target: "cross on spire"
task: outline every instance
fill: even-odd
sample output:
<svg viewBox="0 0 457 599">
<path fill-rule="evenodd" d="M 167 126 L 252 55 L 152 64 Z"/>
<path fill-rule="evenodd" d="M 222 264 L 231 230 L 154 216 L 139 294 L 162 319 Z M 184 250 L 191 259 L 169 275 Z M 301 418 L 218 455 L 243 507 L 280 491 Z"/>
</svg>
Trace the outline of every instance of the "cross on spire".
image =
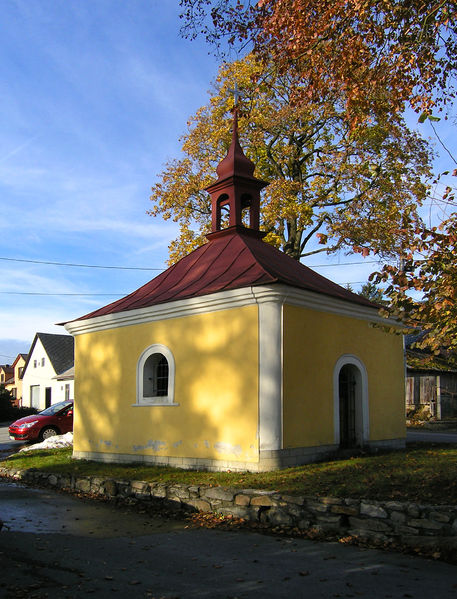
<svg viewBox="0 0 457 599">
<path fill-rule="evenodd" d="M 229 87 L 228 91 L 234 95 L 234 106 L 235 108 L 238 107 L 239 100 L 241 96 L 241 94 L 239 90 L 237 82 L 235 80 L 235 84 L 233 89 L 230 89 Z"/>
<path fill-rule="evenodd" d="M 246 157 L 240 145 L 238 135 L 238 120 L 240 91 L 236 82 L 234 88 L 227 91 L 234 94 L 235 104 L 233 111 L 233 117 L 232 140 L 226 156 L 219 164 L 216 169 L 218 180 L 205 189 L 211 194 L 212 210 L 212 224 L 211 235 L 220 233 L 222 229 L 222 211 L 227 210 L 229 215 L 229 224 L 226 228 L 233 231 L 240 229 L 245 230 L 249 229 L 251 233 L 261 238 L 265 235 L 260 232 L 260 192 L 268 183 L 254 177 L 255 164 Z M 247 226 L 247 216 L 250 220 Z"/>
</svg>

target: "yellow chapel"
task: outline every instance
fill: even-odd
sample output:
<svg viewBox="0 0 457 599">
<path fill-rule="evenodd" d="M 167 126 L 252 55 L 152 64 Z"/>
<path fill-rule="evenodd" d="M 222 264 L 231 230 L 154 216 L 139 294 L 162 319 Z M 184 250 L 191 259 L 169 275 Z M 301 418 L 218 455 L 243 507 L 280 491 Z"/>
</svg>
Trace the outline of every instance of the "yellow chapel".
<svg viewBox="0 0 457 599">
<path fill-rule="evenodd" d="M 75 390 L 74 457 L 109 462 L 141 462 L 195 469 L 247 471 L 263 471 L 292 466 L 335 456 L 342 449 L 401 448 L 405 443 L 404 390 L 404 363 L 402 338 L 374 325 L 387 323 L 378 313 L 378 306 L 328 280 L 264 242 L 259 224 L 260 192 L 266 183 L 254 177 L 254 165 L 244 154 L 239 144 L 236 115 L 230 151 L 217 168 L 218 179 L 207 188 L 212 200 L 212 230 L 205 244 L 129 295 L 64 325 L 75 338 Z M 228 225 L 221 216 L 228 211 Z"/>
</svg>

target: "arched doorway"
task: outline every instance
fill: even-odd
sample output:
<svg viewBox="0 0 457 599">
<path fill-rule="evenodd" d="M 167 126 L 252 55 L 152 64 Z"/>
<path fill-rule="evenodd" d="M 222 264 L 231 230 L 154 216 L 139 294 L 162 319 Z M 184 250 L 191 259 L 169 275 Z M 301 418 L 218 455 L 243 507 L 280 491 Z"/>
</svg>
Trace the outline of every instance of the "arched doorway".
<svg viewBox="0 0 457 599">
<path fill-rule="evenodd" d="M 334 411 L 335 443 L 342 448 L 352 448 L 363 446 L 369 437 L 368 402 L 368 386 L 366 369 L 361 361 L 354 356 L 347 355 L 341 357 L 336 364 L 334 372 Z"/>
</svg>

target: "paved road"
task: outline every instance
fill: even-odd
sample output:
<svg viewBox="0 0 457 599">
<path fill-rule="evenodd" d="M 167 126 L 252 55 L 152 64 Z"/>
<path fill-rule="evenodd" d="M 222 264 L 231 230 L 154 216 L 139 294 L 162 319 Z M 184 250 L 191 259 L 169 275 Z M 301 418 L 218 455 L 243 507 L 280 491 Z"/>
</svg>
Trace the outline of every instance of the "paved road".
<svg viewBox="0 0 457 599">
<path fill-rule="evenodd" d="M 409 556 L 360 549 L 335 543 L 319 543 L 307 540 L 274 537 L 243 531 L 234 532 L 185 528 L 186 522 L 154 518 L 94 501 L 87 501 L 46 490 L 32 489 L 0 481 L 0 510 L 9 529 L 0 531 L 0 598 L 23 597 L 41 599 L 51 596 L 71 599 L 89 594 L 97 598 L 123 597 L 181 599 L 271 599 L 357 597 L 372 599 L 391 598 L 446 599 L 457 596 L 456 566 Z"/>
<path fill-rule="evenodd" d="M 22 441 L 14 441 L 10 440 L 8 430 L 8 423 L 0 423 L 0 460 L 5 458 L 9 455 L 17 451 L 26 444 Z"/>
<path fill-rule="evenodd" d="M 407 442 L 448 443 L 453 443 L 457 444 L 457 432 L 453 431 L 444 431 L 440 432 L 436 431 L 427 431 L 425 430 L 417 431 L 407 430 Z"/>
</svg>

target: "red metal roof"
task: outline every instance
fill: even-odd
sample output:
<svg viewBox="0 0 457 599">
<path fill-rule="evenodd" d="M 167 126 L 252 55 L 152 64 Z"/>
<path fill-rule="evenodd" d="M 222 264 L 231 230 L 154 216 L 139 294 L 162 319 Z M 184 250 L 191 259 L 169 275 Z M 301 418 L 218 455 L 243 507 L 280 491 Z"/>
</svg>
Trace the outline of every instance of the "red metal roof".
<svg viewBox="0 0 457 599">
<path fill-rule="evenodd" d="M 261 240 L 263 234 L 257 231 L 241 227 L 230 227 L 208 235 L 208 242 L 183 258 L 165 271 L 135 291 L 123 298 L 79 318 L 80 320 L 142 308 L 173 301 L 202 296 L 222 291 L 278 283 L 322 294 L 361 305 L 375 307 L 372 302 L 343 288 L 322 276 Z"/>
<path fill-rule="evenodd" d="M 129 295 L 78 319 L 80 320 L 142 308 L 173 301 L 197 297 L 223 291 L 262 285 L 281 284 L 322 294 L 357 304 L 374 307 L 370 301 L 339 286 L 261 240 L 264 235 L 258 229 L 260 202 L 260 190 L 266 183 L 253 177 L 254 165 L 244 154 L 238 140 L 237 123 L 237 110 L 235 110 L 232 141 L 228 154 L 217 167 L 218 181 L 206 189 L 212 193 L 213 213 L 213 232 L 208 235 L 208 242 Z M 230 201 L 230 227 L 220 230 L 216 212 L 218 201 L 227 197 Z M 251 228 L 242 227 L 242 200 L 247 194 L 250 199 L 250 213 Z"/>
</svg>

